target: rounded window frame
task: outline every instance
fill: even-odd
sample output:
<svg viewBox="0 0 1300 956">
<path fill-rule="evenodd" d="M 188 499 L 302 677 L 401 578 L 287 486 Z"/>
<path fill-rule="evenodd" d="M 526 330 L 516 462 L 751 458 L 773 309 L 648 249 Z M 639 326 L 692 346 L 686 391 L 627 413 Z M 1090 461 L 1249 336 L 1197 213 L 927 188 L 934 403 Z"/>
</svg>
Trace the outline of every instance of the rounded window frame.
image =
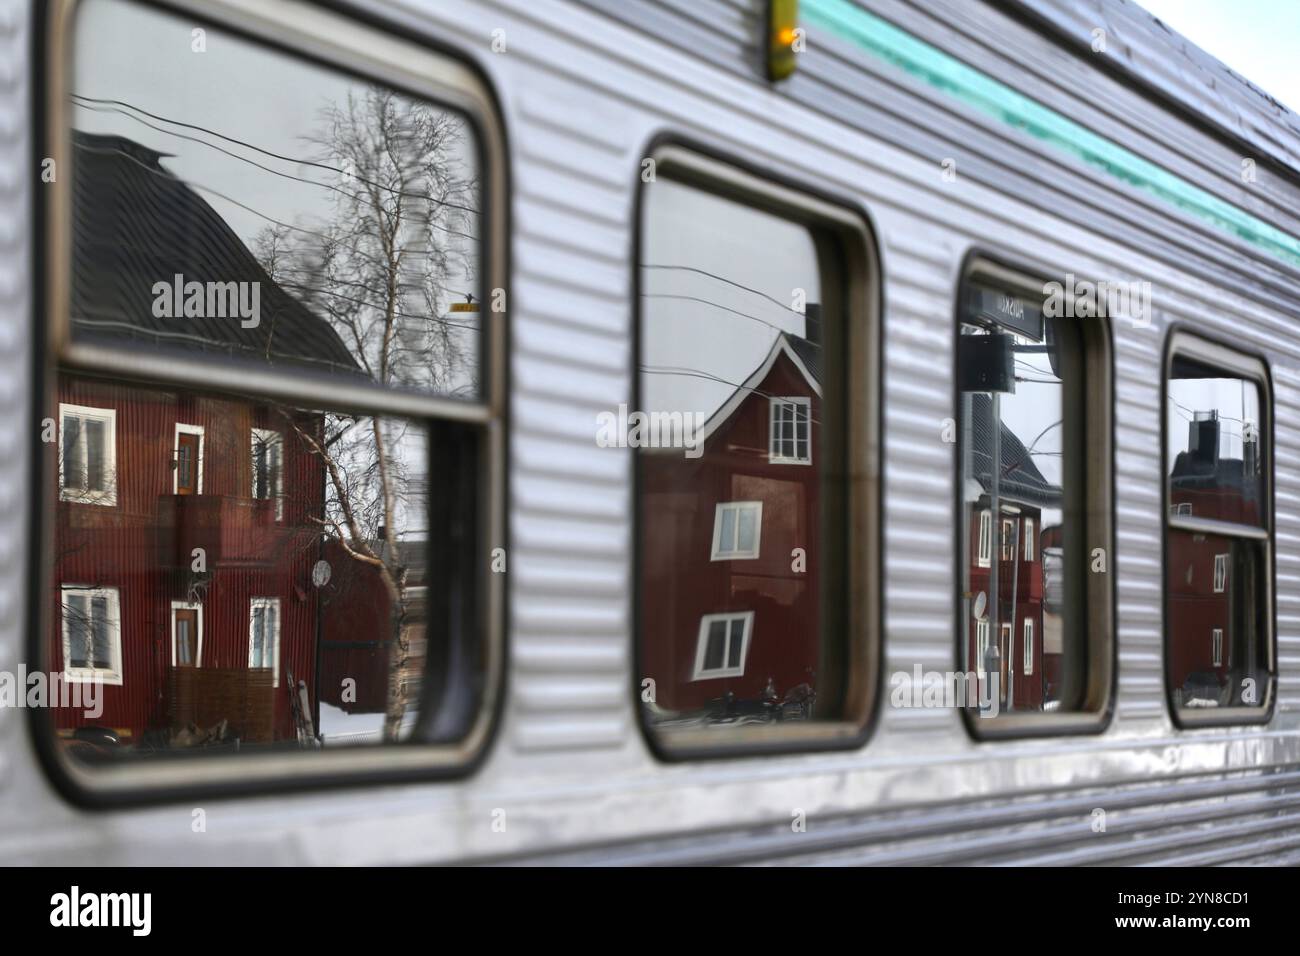
<svg viewBox="0 0 1300 956">
<path fill-rule="evenodd" d="M 472 638 L 482 642 L 483 690 L 464 738 L 449 744 L 414 738 L 394 744 L 142 763 L 90 767 L 69 757 L 59 746 L 50 711 L 31 711 L 27 724 L 37 756 L 57 789 L 70 803 L 93 810 L 193 799 L 462 778 L 475 772 L 489 753 L 501 721 L 506 681 L 507 593 L 503 575 L 488 573 L 486 555 L 507 542 L 507 331 L 504 313 L 488 309 L 480 338 L 481 392 L 469 401 L 367 386 L 341 389 L 327 379 L 275 375 L 258 369 L 206 369 L 197 360 L 148 360 L 124 350 L 72 343 L 70 332 L 71 222 L 71 125 L 66 103 L 75 59 L 75 21 L 84 0 L 50 0 L 43 23 L 45 55 L 33 152 L 53 158 L 63 175 L 38 196 L 34 356 L 35 407 L 50 407 L 59 371 L 112 376 L 132 384 L 198 389 L 260 399 L 298 400 L 370 414 L 405 417 L 428 425 L 432 434 L 440 422 L 476 427 L 474 466 L 478 471 L 476 547 L 484 558 L 473 585 L 478 614 Z M 464 51 L 328 9 L 270 0 L 128 0 L 143 9 L 184 16 L 239 37 L 269 53 L 325 67 L 458 111 L 473 127 L 482 179 L 480 258 L 485 291 L 509 287 L 509 157 L 502 109 L 487 76 Z M 38 433 L 33 446 L 35 498 L 28 551 L 32 569 L 27 599 L 27 659 L 48 671 L 47 637 L 52 615 L 48 606 L 54 499 Z M 50 316 L 43 335 L 37 316 Z"/>
<path fill-rule="evenodd" d="M 633 513 L 631 699 L 640 733 L 654 757 L 665 762 L 780 755 L 863 748 L 872 734 L 882 698 L 883 624 L 883 552 L 882 519 L 884 379 L 881 352 L 884 283 L 878 231 L 867 213 L 851 199 L 821 192 L 794 178 L 750 165 L 723 151 L 682 136 L 662 133 L 641 153 L 652 162 L 655 178 L 666 173 L 674 181 L 790 219 L 839 241 L 842 272 L 839 281 L 853 370 L 845 383 L 847 411 L 842 431 L 846 458 L 857 466 L 861 480 L 845 484 L 845 509 L 851 528 L 844 533 L 843 576 L 857 585 L 851 589 L 847 641 L 845 719 L 775 727 L 737 728 L 723 742 L 715 731 L 666 732 L 647 721 L 640 670 L 646 641 L 642 619 L 642 577 L 641 480 L 638 460 L 631 460 Z M 655 183 L 638 168 L 639 186 L 634 192 L 632 245 L 630 261 L 632 298 L 631 351 L 632 407 L 639 407 L 641 342 L 643 323 L 641 268 L 646 193 Z"/>
<path fill-rule="evenodd" d="M 968 707 L 959 707 L 968 735 L 978 742 L 1053 736 L 1101 734 L 1107 730 L 1113 717 L 1118 675 L 1117 608 L 1113 578 L 1115 561 L 1114 374 L 1113 317 L 1106 314 L 1103 302 L 1086 321 L 1081 344 L 1090 387 L 1082 389 L 1084 419 L 1082 440 L 1096 463 L 1084 470 L 1087 523 L 1084 530 L 1085 550 L 1105 549 L 1106 573 L 1086 572 L 1087 617 L 1084 627 L 1087 672 L 1082 705 L 1079 710 L 1029 713 L 1003 713 L 985 719 Z M 1020 264 L 994 252 L 976 248 L 967 252 L 958 275 L 953 325 L 952 386 L 954 421 L 960 429 L 960 398 L 956 343 L 962 332 L 968 291 L 974 282 L 1007 290 L 1014 294 L 1042 299 L 1053 282 L 1064 291 L 1071 287 L 1064 274 L 1045 266 Z M 963 661 L 966 638 L 962 594 L 962 562 L 967 560 L 961 455 L 961 431 L 953 445 L 953 524 L 956 534 L 952 579 L 954 654 L 958 666 Z M 997 547 L 998 536 L 994 522 L 993 547 Z"/>
<path fill-rule="evenodd" d="M 1168 328 L 1161 363 L 1160 445 L 1161 517 L 1161 677 L 1168 714 L 1175 727 L 1185 731 L 1248 725 L 1263 726 L 1271 723 L 1276 710 L 1279 678 L 1277 631 L 1275 464 L 1275 398 L 1271 365 L 1263 353 L 1244 349 L 1182 323 L 1174 323 Z M 1267 441 L 1264 457 L 1266 536 L 1262 539 L 1267 555 L 1265 585 L 1269 605 L 1264 618 L 1268 631 L 1265 642 L 1269 680 L 1265 701 L 1260 707 L 1190 708 L 1176 706 L 1169 674 L 1171 639 L 1168 583 L 1170 508 L 1168 429 L 1165 398 L 1169 376 L 1175 356 L 1184 356 L 1256 382 L 1261 394 L 1262 433 Z"/>
</svg>

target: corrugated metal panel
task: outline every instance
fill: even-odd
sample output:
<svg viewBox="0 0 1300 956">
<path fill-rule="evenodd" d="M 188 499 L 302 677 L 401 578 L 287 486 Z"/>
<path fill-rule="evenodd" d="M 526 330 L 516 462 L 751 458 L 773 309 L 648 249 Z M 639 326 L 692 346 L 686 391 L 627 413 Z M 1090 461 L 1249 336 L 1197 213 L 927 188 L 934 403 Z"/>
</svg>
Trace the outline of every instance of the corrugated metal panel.
<svg viewBox="0 0 1300 956">
<path fill-rule="evenodd" d="M 755 0 L 587 0 L 587 5 L 621 21 L 635 23 L 639 29 L 696 51 L 703 59 L 732 66 L 739 62 L 749 69 L 761 72 L 763 66 L 761 32 L 765 23 L 765 5 Z"/>
<path fill-rule="evenodd" d="M 945 158 L 957 159 L 959 175 L 991 186 L 1007 196 L 1057 210 L 1072 221 L 1160 255 L 1172 265 L 1197 260 L 1199 271 L 1241 295 L 1266 297 L 1269 306 L 1300 316 L 1286 286 L 1294 272 L 1245 244 L 1225 240 L 1225 233 L 1181 216 L 1116 179 L 1085 168 L 1009 126 L 985 121 L 957 108 L 944 92 L 925 86 L 890 65 L 866 57 L 840 39 L 812 27 L 808 47 L 793 78 L 780 86 L 783 94 L 938 164 Z M 1241 158 L 1212 137 L 1196 132 L 1186 122 L 1154 113 L 1138 95 L 1002 12 L 980 5 L 913 5 L 902 0 L 873 0 L 863 5 L 1034 98 L 1042 98 L 1068 118 L 1107 135 L 1183 175 L 1199 187 L 1221 195 L 1298 233 L 1300 226 L 1288 210 L 1300 208 L 1300 185 L 1280 181 L 1264 168 L 1249 190 L 1240 182 Z M 619 17 L 647 32 L 654 32 L 645 3 L 620 4 Z M 711 60 L 736 75 L 755 80 L 762 75 L 743 59 Z M 1255 260 L 1252 280 L 1242 281 L 1234 265 L 1242 255 Z M 692 38 L 688 31 L 664 39 L 690 51 Z"/>
<path fill-rule="evenodd" d="M 956 864 L 1047 865 L 1242 863 L 1263 855 L 1294 854 L 1300 850 L 1300 771 L 1292 768 L 1275 773 L 1184 778 L 1175 791 L 1138 784 L 1065 794 L 1025 794 L 1016 806 L 990 801 L 947 802 L 903 813 L 869 813 L 805 818 L 806 829 L 797 833 L 787 822 L 771 827 L 740 828 L 686 838 L 664 838 L 513 861 L 577 865 L 793 864 L 899 866 Z"/>
<path fill-rule="evenodd" d="M 1268 148 L 1247 152 L 1156 109 L 1140 91 L 1097 68 L 1099 57 L 1140 59 L 1135 75 L 1142 77 L 1188 58 L 1182 47 L 1152 36 L 1149 47 L 1139 54 L 1132 42 L 1135 22 L 1167 37 L 1167 31 L 1136 5 L 1105 0 L 1077 0 L 1069 28 L 1072 46 L 1055 43 L 1054 38 L 1017 33 L 1014 43 L 1007 43 L 1008 20 L 982 5 L 965 3 L 928 4 L 907 0 L 872 0 L 872 9 L 915 34 L 1028 93 L 1031 97 L 1219 196 L 1295 234 L 1300 233 L 1300 217 L 1294 202 L 1300 195 L 1300 178 L 1285 179 L 1262 163 L 1256 182 L 1243 183 L 1241 160 L 1248 156 L 1262 161 Z M 1200 95 L 1188 100 L 1195 107 L 1210 107 L 1221 95 L 1232 100 L 1236 111 L 1273 110 L 1269 100 L 1255 92 L 1238 93 L 1225 68 L 1218 64 L 1218 83 L 1207 78 L 1195 88 Z M 1096 55 L 1091 51 L 1092 29 L 1108 29 L 1107 50 Z M 1274 133 L 1285 129 L 1286 111 L 1278 108 Z M 1300 150 L 1300 127 L 1298 123 L 1287 148 Z M 1188 85 L 1188 75 L 1175 66 L 1180 84 Z M 1004 6 L 1050 6 L 1012 1 Z M 1193 47 L 1198 56 L 1213 63 L 1213 58 Z"/>
<path fill-rule="evenodd" d="M 1024 8 L 1079 41 L 1090 42 L 1093 28 L 1104 28 L 1112 39 L 1105 53 L 1142 82 L 1150 83 L 1164 94 L 1209 118 L 1212 122 L 1300 172 L 1300 117 L 1238 74 L 1149 14 L 1136 2 L 1117 3 L 1106 0 L 1005 0 L 1009 6 Z"/>
<path fill-rule="evenodd" d="M 6 410 L 0 417 L 0 670 L 15 671 L 22 654 L 21 643 L 24 636 L 27 520 L 30 499 L 28 456 L 31 423 L 30 336 L 29 316 L 31 305 L 29 242 L 32 169 L 29 160 L 31 126 L 29 116 L 28 53 L 31 44 L 27 5 L 23 0 L 0 0 L 0 277 L 0 406 Z M 12 750 L 20 736 L 17 724 L 22 712 L 10 708 L 0 708 L 0 792 L 9 781 Z"/>
<path fill-rule="evenodd" d="M 947 109 L 885 70 L 871 70 L 842 51 L 809 53 L 794 84 L 774 93 L 755 80 L 734 40 L 730 62 L 679 46 L 676 36 L 627 28 L 621 11 L 525 0 L 470 4 L 411 0 L 375 9 L 478 57 L 500 93 L 512 144 L 515 274 L 512 278 L 511 670 L 503 731 L 479 774 L 463 783 L 309 795 L 231 804 L 223 826 L 184 846 L 173 839 L 174 807 L 89 819 L 40 798 L 45 784 L 24 754 L 23 799 L 7 801 L 0 855 L 14 861 L 401 862 L 529 858 L 585 846 L 580 861 L 886 862 L 1230 861 L 1295 856 L 1300 724 L 1300 594 L 1293 584 L 1300 517 L 1300 351 L 1279 290 L 1258 290 L 1264 271 L 1249 255 L 1209 248 L 1219 240 L 1072 167 L 1006 148 L 995 129 Z M 881 238 L 885 304 L 885 656 L 889 671 L 952 662 L 952 462 L 938 436 L 951 405 L 952 297 L 962 256 L 976 245 L 1064 272 L 1149 279 L 1156 288 L 1156 316 L 1150 329 L 1115 328 L 1117 547 L 1114 566 L 1119 612 L 1120 694 L 1113 726 L 1096 736 L 974 744 L 955 712 L 883 708 L 872 738 L 861 751 L 671 765 L 656 762 L 636 733 L 631 700 L 630 454 L 593 445 L 594 417 L 630 394 L 631 268 L 632 204 L 645 143 L 666 129 L 690 135 L 758 166 L 839 193 L 869 212 Z M 1171 321 L 1193 321 L 1270 355 L 1277 381 L 1279 617 L 1283 701 L 1270 727 L 1177 732 L 1166 713 L 1160 648 L 1159 361 L 1164 332 Z M 956 141 L 984 154 L 947 189 L 937 164 Z M 491 30 L 503 25 L 511 36 L 508 55 L 489 53 Z M 1190 257 L 1163 238 L 1178 234 L 1203 250 Z M 1027 42 L 1028 32 L 1007 21 L 1006 45 Z M 1090 829 L 1094 808 L 1108 810 L 1107 834 Z M 789 832 L 795 809 L 808 813 L 808 833 Z M 491 829 L 493 808 L 508 811 L 506 832 Z M 21 583 L 7 573 L 0 592 Z"/>
</svg>

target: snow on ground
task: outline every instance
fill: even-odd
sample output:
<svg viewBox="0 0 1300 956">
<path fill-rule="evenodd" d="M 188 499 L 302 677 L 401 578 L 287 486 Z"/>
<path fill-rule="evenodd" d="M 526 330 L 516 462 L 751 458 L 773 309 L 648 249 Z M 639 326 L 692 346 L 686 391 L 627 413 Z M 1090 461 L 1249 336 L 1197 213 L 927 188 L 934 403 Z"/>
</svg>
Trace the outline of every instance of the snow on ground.
<svg viewBox="0 0 1300 956">
<path fill-rule="evenodd" d="M 351 744 L 367 742 L 377 742 L 381 741 L 385 717 L 384 713 L 370 713 L 350 714 L 340 708 L 321 701 L 320 706 L 320 736 L 325 746 L 333 744 Z"/>
</svg>

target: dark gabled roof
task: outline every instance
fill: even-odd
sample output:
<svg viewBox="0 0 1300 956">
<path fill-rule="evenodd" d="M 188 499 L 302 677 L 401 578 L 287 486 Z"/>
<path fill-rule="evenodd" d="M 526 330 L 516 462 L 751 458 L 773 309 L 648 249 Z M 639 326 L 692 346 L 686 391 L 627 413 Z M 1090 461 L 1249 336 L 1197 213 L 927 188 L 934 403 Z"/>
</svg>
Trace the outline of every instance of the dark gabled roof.
<svg viewBox="0 0 1300 956">
<path fill-rule="evenodd" d="M 197 192 L 160 165 L 165 155 L 122 136 L 93 134 L 74 130 L 75 169 L 73 238 L 75 254 L 71 294 L 73 331 L 75 335 L 115 344 L 170 348 L 360 376 L 360 367 L 332 326 L 275 283 L 251 252 L 217 212 Z M 245 329 L 238 318 L 159 318 L 153 312 L 155 282 L 171 283 L 178 273 L 188 282 L 259 282 L 260 323 Z"/>
<path fill-rule="evenodd" d="M 803 338 L 783 333 L 783 337 L 802 362 L 812 378 L 812 384 L 820 386 L 824 379 L 824 367 L 823 350 L 821 344 L 813 342 Z"/>
<path fill-rule="evenodd" d="M 1239 458 L 1219 458 L 1210 463 L 1186 451 L 1177 453 L 1170 475 L 1171 487 L 1183 490 L 1211 491 L 1220 489 L 1234 490 L 1246 498 L 1257 498 L 1258 479 L 1247 477 L 1243 460 Z"/>
<path fill-rule="evenodd" d="M 998 490 L 1001 498 L 1041 507 L 1060 507 L 1062 494 L 1061 488 L 1048 482 L 1036 466 L 1029 451 L 1015 434 L 1004 424 L 1000 424 L 999 454 L 1001 465 Z M 987 494 L 991 491 L 991 479 L 990 466 L 993 440 L 991 399 L 987 393 L 971 393 L 972 467 L 973 475 Z"/>
<path fill-rule="evenodd" d="M 784 353 L 817 395 L 821 394 L 822 349 L 819 344 L 785 333 L 778 333 L 773 340 L 767 355 L 709 418 L 698 437 L 701 442 L 705 442 L 736 413 L 749 398 L 757 393 L 765 399 L 770 397 L 758 391 L 758 387 L 771 371 L 778 357 Z"/>
</svg>

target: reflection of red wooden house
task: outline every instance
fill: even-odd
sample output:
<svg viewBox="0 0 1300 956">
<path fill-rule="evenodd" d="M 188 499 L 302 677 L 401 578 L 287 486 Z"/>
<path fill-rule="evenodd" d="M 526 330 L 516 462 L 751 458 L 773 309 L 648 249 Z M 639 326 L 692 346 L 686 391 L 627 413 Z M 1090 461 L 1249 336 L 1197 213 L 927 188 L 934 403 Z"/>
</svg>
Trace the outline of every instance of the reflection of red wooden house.
<svg viewBox="0 0 1300 956">
<path fill-rule="evenodd" d="M 656 705 L 669 711 L 693 711 L 729 693 L 742 700 L 760 699 L 768 685 L 780 697 L 802 683 L 816 688 L 820 648 L 819 575 L 819 457 L 821 348 L 812 341 L 780 334 L 763 362 L 704 425 L 701 456 L 688 458 L 681 449 L 641 449 L 642 617 L 645 676 L 656 680 Z"/>
<path fill-rule="evenodd" d="M 1251 676 L 1261 662 L 1245 658 L 1254 651 L 1254 643 L 1242 638 L 1253 629 L 1253 587 L 1233 587 L 1236 576 L 1253 574 L 1255 566 L 1250 543 L 1238 538 L 1212 534 L 1174 531 L 1168 535 L 1169 682 L 1180 694 L 1182 703 L 1229 705 L 1232 701 L 1229 672 Z M 1216 412 L 1197 413 L 1189 425 L 1188 450 L 1178 454 L 1171 468 L 1169 506 L 1173 514 L 1254 525 L 1262 522 L 1257 441 L 1246 440 L 1244 460 L 1219 457 L 1220 423 Z"/>
<path fill-rule="evenodd" d="M 1047 573 L 1055 564 L 1059 577 L 1060 525 L 1043 528 L 1043 510 L 1060 511 L 1062 491 L 1043 477 L 1025 446 L 1005 424 L 999 423 L 998 517 L 993 514 L 991 462 L 993 458 L 992 404 L 987 394 L 972 392 L 969 449 L 972 480 L 963 493 L 970 513 L 968 575 L 970 589 L 966 627 L 967 658 L 973 669 L 983 670 L 986 648 L 995 640 L 1000 660 L 999 687 L 1003 705 L 1018 709 L 1042 709 L 1053 697 L 1061 666 L 1059 593 L 1053 605 Z M 997 581 L 997 604 L 991 593 L 995 573 Z"/>
<path fill-rule="evenodd" d="M 325 480 L 322 465 L 295 436 L 295 428 L 317 436 L 323 424 L 319 413 L 287 413 L 261 402 L 193 394 L 63 373 L 57 382 L 56 517 L 50 647 L 51 666 L 72 678 L 103 679 L 104 714 L 92 720 L 71 707 L 58 711 L 59 728 L 89 724 L 117 730 L 128 744 L 192 720 L 205 725 L 226 718 L 233 733 L 249 741 L 292 737 L 289 673 L 314 697 L 320 609 L 310 570 L 319 557 Z M 356 364 L 331 328 L 276 285 L 212 207 L 160 165 L 161 155 L 123 138 L 77 134 L 75 261 L 86 265 L 73 277 L 73 322 L 96 340 L 126 348 L 139 337 L 183 335 L 189 345 L 225 355 L 251 353 L 278 363 L 356 372 Z M 260 283 L 261 322 L 244 328 L 238 316 L 161 319 L 151 310 L 154 284 L 179 274 L 187 281 Z"/>
<path fill-rule="evenodd" d="M 322 590 L 321 670 L 320 681 L 321 700 L 350 714 L 378 714 L 387 711 L 392 659 L 393 599 L 379 572 L 349 556 L 335 540 L 325 545 L 324 556 L 332 568 L 331 580 Z M 407 568 L 404 598 L 403 633 L 408 644 L 406 670 L 396 675 L 398 690 L 411 707 L 418 700 L 425 659 L 425 576 L 428 541 L 398 542 L 399 554 L 394 560 L 386 554 L 387 544 L 373 541 L 370 546 L 391 565 Z"/>
</svg>

